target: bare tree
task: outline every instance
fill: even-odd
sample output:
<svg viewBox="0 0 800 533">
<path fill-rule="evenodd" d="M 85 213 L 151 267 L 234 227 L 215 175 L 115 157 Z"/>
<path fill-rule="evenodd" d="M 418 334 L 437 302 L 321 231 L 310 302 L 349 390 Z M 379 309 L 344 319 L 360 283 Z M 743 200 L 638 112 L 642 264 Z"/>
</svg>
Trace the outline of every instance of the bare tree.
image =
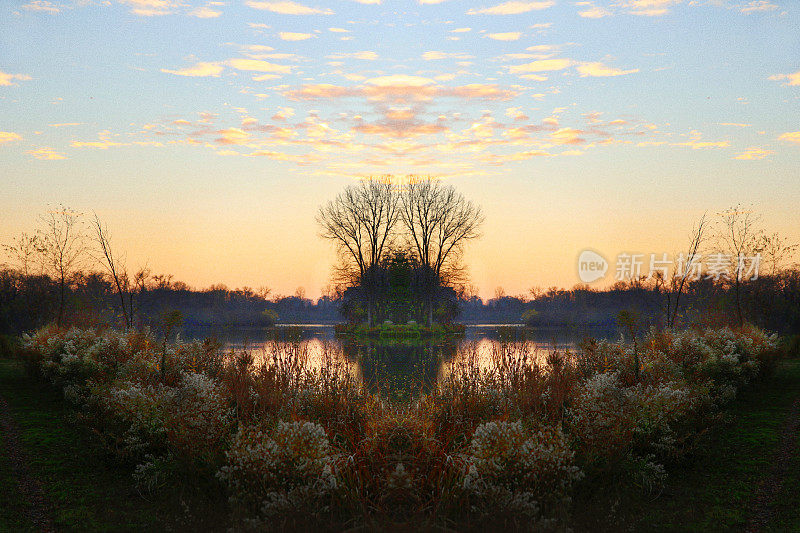
<svg viewBox="0 0 800 533">
<path fill-rule="evenodd" d="M 460 264 L 464 244 L 469 240 L 480 237 L 479 229 L 484 220 L 480 207 L 467 200 L 450 185 L 444 185 L 441 181 L 431 177 L 411 176 L 402 194 L 402 221 L 405 227 L 410 246 L 415 252 L 420 263 L 429 275 L 428 284 L 427 321 L 429 326 L 432 322 L 433 306 L 432 300 L 434 287 L 438 287 L 444 276 L 454 279 L 462 279 L 462 270 Z"/>
<path fill-rule="evenodd" d="M 782 237 L 776 232 L 770 235 L 763 236 L 761 242 L 761 247 L 763 254 L 770 266 L 770 274 L 774 276 L 780 272 L 785 262 L 790 259 L 797 249 L 799 245 L 790 243 L 787 239 Z"/>
<path fill-rule="evenodd" d="M 106 225 L 102 224 L 96 213 L 92 222 L 92 227 L 94 234 L 94 239 L 100 254 L 96 259 L 100 262 L 107 271 L 116 289 L 118 295 L 126 330 L 132 326 L 132 305 L 133 294 L 131 289 L 131 285 L 124 259 L 116 255 L 110 240 L 111 237 Z M 126 304 L 126 297 L 129 301 L 130 305 Z"/>
<path fill-rule="evenodd" d="M 668 292 L 667 305 L 667 327 L 674 327 L 678 314 L 680 298 L 683 292 L 684 287 L 692 272 L 694 263 L 698 260 L 698 252 L 705 238 L 705 233 L 708 226 L 708 222 L 705 212 L 691 231 L 689 244 L 685 258 L 685 262 L 680 271 L 674 271 L 672 276 L 670 289 L 675 291 L 675 300 L 671 307 L 671 299 L 670 292 Z"/>
<path fill-rule="evenodd" d="M 45 216 L 40 217 L 45 227 L 40 233 L 41 249 L 44 261 L 56 279 L 59 285 L 59 303 L 57 319 L 57 324 L 59 328 L 63 323 L 67 285 L 72 277 L 79 269 L 86 251 L 85 238 L 81 221 L 81 215 L 61 205 L 58 210 L 51 211 Z"/>
<path fill-rule="evenodd" d="M 741 287 L 745 270 L 745 259 L 752 256 L 761 251 L 762 237 L 763 232 L 758 226 L 760 218 L 749 209 L 744 209 L 738 205 L 721 213 L 722 226 L 719 238 L 722 250 L 727 253 L 732 261 L 732 274 L 736 306 L 737 319 L 740 326 L 744 323 L 743 313 L 741 306 Z"/>
<path fill-rule="evenodd" d="M 3 245 L 3 248 L 10 257 L 14 260 L 19 271 L 23 276 L 28 277 L 31 273 L 31 268 L 38 262 L 41 271 L 43 266 L 42 261 L 42 245 L 41 238 L 37 235 L 30 235 L 24 232 L 20 236 L 13 240 L 11 244 Z"/>
<path fill-rule="evenodd" d="M 348 260 L 357 268 L 359 278 L 369 298 L 367 313 L 369 323 L 372 324 L 372 293 L 369 281 L 369 275 L 373 268 L 378 266 L 394 235 L 394 228 L 399 218 L 399 199 L 390 175 L 368 178 L 348 187 L 334 199 L 320 208 L 316 218 L 322 229 L 321 236 L 335 242 L 343 257 Z"/>
<path fill-rule="evenodd" d="M 484 220 L 480 207 L 467 200 L 451 185 L 444 185 L 441 181 L 431 177 L 411 176 L 402 195 L 402 219 L 407 231 L 411 245 L 416 252 L 421 264 L 430 268 L 438 278 L 448 266 L 456 264 L 450 261 L 459 255 L 465 242 L 480 236 L 479 230 Z"/>
</svg>

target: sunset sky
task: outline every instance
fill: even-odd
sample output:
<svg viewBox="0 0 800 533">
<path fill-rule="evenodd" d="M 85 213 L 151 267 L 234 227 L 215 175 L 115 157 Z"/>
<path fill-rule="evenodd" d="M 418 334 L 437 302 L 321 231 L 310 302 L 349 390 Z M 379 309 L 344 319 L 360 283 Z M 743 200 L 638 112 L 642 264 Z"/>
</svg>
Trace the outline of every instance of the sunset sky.
<svg viewBox="0 0 800 533">
<path fill-rule="evenodd" d="M 145 264 L 200 288 L 215 283 L 271 287 L 276 294 L 291 294 L 301 285 L 313 297 L 328 283 L 334 255 L 313 221 L 316 208 L 361 175 L 418 173 L 440 176 L 483 207 L 486 217 L 482 240 L 471 244 L 466 257 L 473 282 L 486 298 L 500 285 L 511 295 L 532 287 L 577 284 L 576 258 L 583 249 L 594 249 L 612 261 L 619 252 L 676 253 L 684 246 L 693 223 L 707 210 L 710 215 L 741 202 L 761 213 L 764 227 L 800 242 L 800 3 L 788 0 L 623 0 L 569 1 L 225 0 L 3 0 L 0 9 L 0 244 L 36 227 L 39 215 L 60 204 L 103 218 L 132 268 Z"/>
</svg>

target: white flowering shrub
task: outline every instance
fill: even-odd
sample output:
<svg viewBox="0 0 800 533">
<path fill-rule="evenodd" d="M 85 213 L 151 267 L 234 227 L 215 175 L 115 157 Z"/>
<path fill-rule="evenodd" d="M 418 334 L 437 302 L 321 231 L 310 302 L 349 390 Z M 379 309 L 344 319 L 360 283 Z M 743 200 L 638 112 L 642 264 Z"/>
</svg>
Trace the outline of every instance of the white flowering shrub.
<svg viewBox="0 0 800 533">
<path fill-rule="evenodd" d="M 662 341 L 667 357 L 681 362 L 687 378 L 697 382 L 708 382 L 710 386 L 710 394 L 717 403 L 725 403 L 733 399 L 739 389 L 752 381 L 759 373 L 762 367 L 778 349 L 777 335 L 767 335 L 763 330 L 755 328 L 747 328 L 741 331 L 733 331 L 728 327 L 716 329 L 709 328 L 701 331 L 689 330 L 678 332 L 664 332 Z"/>
<path fill-rule="evenodd" d="M 90 406 L 98 408 L 99 416 L 104 416 L 108 431 L 108 439 L 113 442 L 117 452 L 127 458 L 136 460 L 148 454 L 158 453 L 166 446 L 167 430 L 166 418 L 170 405 L 172 405 L 175 392 L 172 388 L 161 385 L 140 384 L 126 381 L 112 384 L 108 386 L 95 388 Z"/>
<path fill-rule="evenodd" d="M 613 468 L 624 456 L 633 443 L 637 422 L 637 408 L 636 391 L 623 385 L 617 372 L 597 373 L 581 382 L 575 388 L 570 406 L 565 413 L 564 423 L 583 466 L 591 470 Z"/>
<path fill-rule="evenodd" d="M 469 497 L 472 512 L 480 519 L 496 513 L 505 514 L 529 524 L 533 522 L 543 526 L 564 515 L 570 501 L 569 495 L 572 484 L 583 476 L 573 460 L 574 453 L 569 447 L 567 439 L 560 428 L 543 426 L 531 431 L 526 430 L 521 422 L 492 421 L 479 425 L 476 429 L 465 457 L 465 470 L 462 487 Z"/>
<path fill-rule="evenodd" d="M 231 503 L 236 513 L 245 525 L 253 529 L 262 529 L 274 525 L 276 520 L 288 517 L 301 521 L 329 513 L 332 497 L 337 488 L 336 469 L 336 457 L 323 427 L 313 422 L 281 422 L 270 432 L 257 427 L 243 426 L 239 428 L 226 455 L 227 461 L 217 474 L 229 490 Z"/>
<path fill-rule="evenodd" d="M 221 451 L 222 442 L 230 432 L 233 421 L 233 412 L 230 406 L 225 387 L 216 380 L 200 373 L 184 373 L 174 390 L 166 417 L 166 428 L 171 444 L 186 455 L 204 458 L 210 460 Z"/>
<path fill-rule="evenodd" d="M 100 428 L 110 446 L 123 457 L 137 461 L 148 455 L 164 454 L 167 449 L 174 451 L 176 456 L 196 461 L 212 461 L 223 454 L 224 441 L 230 433 L 233 415 L 227 390 L 219 381 L 205 374 L 186 369 L 210 359 L 207 344 L 197 342 L 166 346 L 153 340 L 148 333 L 69 329 L 65 331 L 45 328 L 23 339 L 24 350 L 34 355 L 42 374 L 53 383 L 62 388 L 66 399 L 83 408 L 95 427 Z M 163 355 L 169 371 L 162 374 L 160 366 Z"/>
</svg>

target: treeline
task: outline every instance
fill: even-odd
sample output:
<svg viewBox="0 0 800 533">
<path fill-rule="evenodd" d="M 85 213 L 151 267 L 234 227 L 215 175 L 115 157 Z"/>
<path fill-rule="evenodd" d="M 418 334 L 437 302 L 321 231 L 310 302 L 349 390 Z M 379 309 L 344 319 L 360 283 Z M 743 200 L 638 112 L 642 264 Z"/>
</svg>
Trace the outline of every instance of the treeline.
<svg viewBox="0 0 800 533">
<path fill-rule="evenodd" d="M 269 289 L 229 289 L 221 284 L 197 290 L 180 281 L 174 281 L 171 275 L 156 275 L 146 268 L 129 271 L 123 255 L 114 247 L 109 230 L 96 215 L 90 222 L 81 214 L 62 206 L 40 217 L 39 226 L 33 233 L 23 233 L 3 246 L 7 263 L 0 263 L 0 334 L 15 334 L 36 329 L 51 322 L 61 325 L 132 327 L 158 325 L 169 317 L 173 324 L 177 319 L 185 328 L 222 327 L 262 327 L 274 325 L 280 318 L 285 322 L 316 320 L 323 322 L 338 322 L 337 305 L 323 297 L 315 306 L 299 289 L 297 295 L 286 297 L 271 297 Z"/>
<path fill-rule="evenodd" d="M 686 249 L 671 263 L 665 253 L 661 261 L 655 261 L 655 253 L 650 260 L 650 271 L 644 276 L 633 263 L 633 256 L 627 255 L 625 264 L 618 257 L 617 274 L 624 279 L 606 290 L 595 290 L 584 284 L 568 290 L 556 288 L 531 290 L 529 295 L 510 297 L 498 290 L 496 297 L 485 304 L 475 299 L 469 300 L 464 307 L 463 318 L 468 321 L 513 322 L 520 320 L 531 326 L 556 326 L 569 325 L 611 327 L 622 322 L 638 327 L 675 327 L 696 324 L 715 326 L 728 324 L 741 326 L 748 321 L 773 331 L 800 332 L 800 271 L 797 264 L 790 264 L 798 246 L 776 233 L 768 233 L 760 224 L 760 216 L 751 209 L 736 206 L 719 213 L 714 221 L 702 216 L 690 233 Z"/>
<path fill-rule="evenodd" d="M 619 282 L 604 291 L 580 285 L 571 289 L 552 288 L 514 296 L 499 293 L 486 301 L 476 296 L 460 297 L 453 292 L 448 299 L 449 306 L 436 311 L 438 321 L 457 314 L 460 321 L 469 324 L 525 323 L 534 327 L 587 326 L 609 329 L 616 328 L 620 311 L 635 311 L 643 328 L 666 326 L 669 294 L 656 281 Z M 281 323 L 333 324 L 347 319 L 347 314 L 353 312 L 347 294 L 324 296 L 314 300 L 305 297 L 302 291 L 292 296 L 272 296 L 268 291 L 248 288 L 230 289 L 220 285 L 198 290 L 164 275 L 148 275 L 133 295 L 134 325 L 154 325 L 169 311 L 179 311 L 187 328 L 222 327 L 263 327 Z M 0 333 L 13 334 L 30 331 L 56 320 L 59 306 L 59 281 L 46 274 L 25 275 L 16 268 L 0 268 Z M 744 320 L 770 330 L 784 333 L 800 331 L 800 269 L 789 268 L 743 283 L 741 294 Z M 78 272 L 71 277 L 66 287 L 66 325 L 120 325 L 122 321 L 116 292 L 107 275 L 97 272 Z M 686 284 L 676 326 L 698 324 L 717 325 L 736 323 L 735 290 L 730 282 L 697 280 Z M 402 294 L 407 279 L 392 279 L 394 307 L 381 312 L 382 317 L 398 318 L 413 301 Z"/>
<path fill-rule="evenodd" d="M 644 316 L 653 316 L 659 314 L 662 298 L 660 294 L 645 287 L 630 286 L 626 284 L 606 290 L 593 289 L 588 287 L 576 287 L 571 289 L 551 288 L 544 291 L 533 290 L 529 295 L 504 295 L 501 290 L 495 297 L 485 301 L 475 296 L 463 301 L 460 319 L 466 323 L 509 324 L 523 323 L 535 327 L 580 326 L 607 328 L 615 327 L 619 313 L 624 310 L 636 309 Z"/>
<path fill-rule="evenodd" d="M 620 282 L 607 289 L 595 289 L 585 286 L 577 286 L 571 289 L 551 288 L 544 290 L 533 289 L 529 295 L 512 296 L 500 294 L 486 301 L 476 297 L 462 300 L 460 319 L 466 323 L 522 323 L 534 327 L 584 326 L 608 329 L 618 327 L 620 312 L 633 312 L 642 328 L 668 326 L 675 295 L 670 293 L 657 280 L 641 280 Z M 800 332 L 800 269 L 788 268 L 741 283 L 739 296 L 744 320 L 769 330 L 784 333 Z M 736 290 L 732 282 L 726 280 L 701 279 L 686 282 L 674 327 L 699 324 L 711 326 L 737 325 Z"/>
<path fill-rule="evenodd" d="M 180 281 L 173 281 L 172 276 L 145 274 L 140 285 L 129 294 L 131 302 L 132 327 L 158 326 L 167 314 L 178 312 L 182 326 L 191 330 L 208 328 L 247 327 L 266 327 L 281 323 L 309 323 L 332 324 L 342 320 L 339 310 L 342 301 L 325 296 L 313 301 L 305 297 L 301 291 L 291 296 L 272 296 L 267 289 L 255 290 L 249 287 L 230 289 L 220 284 L 202 289 L 194 289 Z M 18 334 L 36 329 L 57 320 L 60 304 L 60 285 L 58 280 L 47 274 L 24 274 L 16 268 L 0 268 L 0 334 Z M 80 271 L 72 274 L 64 287 L 64 325 L 121 327 L 124 321 L 120 309 L 118 296 L 113 283 L 105 273 Z"/>
</svg>

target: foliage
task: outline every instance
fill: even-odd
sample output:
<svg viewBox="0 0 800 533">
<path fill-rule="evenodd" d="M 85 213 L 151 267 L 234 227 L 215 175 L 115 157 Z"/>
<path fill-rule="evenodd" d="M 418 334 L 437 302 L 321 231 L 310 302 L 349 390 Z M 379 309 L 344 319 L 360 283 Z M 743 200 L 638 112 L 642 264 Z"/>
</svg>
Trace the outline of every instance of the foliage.
<svg viewBox="0 0 800 533">
<path fill-rule="evenodd" d="M 148 332 L 47 328 L 22 339 L 21 354 L 79 408 L 82 417 L 120 458 L 137 465 L 135 478 L 143 489 L 157 491 L 171 483 L 216 483 L 228 493 L 235 529 L 285 528 L 488 527 L 499 524 L 518 529 L 559 529 L 567 522 L 575 489 L 608 477 L 649 492 L 665 482 L 665 465 L 691 451 L 698 437 L 716 420 L 720 408 L 766 370 L 778 351 L 777 339 L 756 328 L 652 331 L 640 339 L 637 365 L 633 347 L 624 343 L 586 342 L 577 352 L 551 353 L 543 360 L 520 343 L 498 343 L 489 357 L 475 348 L 469 357 L 450 363 L 431 392 L 399 404 L 367 391 L 356 374 L 326 347 L 312 358 L 300 343 L 277 342 L 257 359 L 252 353 L 224 353 L 211 341 L 164 345 Z"/>
</svg>

